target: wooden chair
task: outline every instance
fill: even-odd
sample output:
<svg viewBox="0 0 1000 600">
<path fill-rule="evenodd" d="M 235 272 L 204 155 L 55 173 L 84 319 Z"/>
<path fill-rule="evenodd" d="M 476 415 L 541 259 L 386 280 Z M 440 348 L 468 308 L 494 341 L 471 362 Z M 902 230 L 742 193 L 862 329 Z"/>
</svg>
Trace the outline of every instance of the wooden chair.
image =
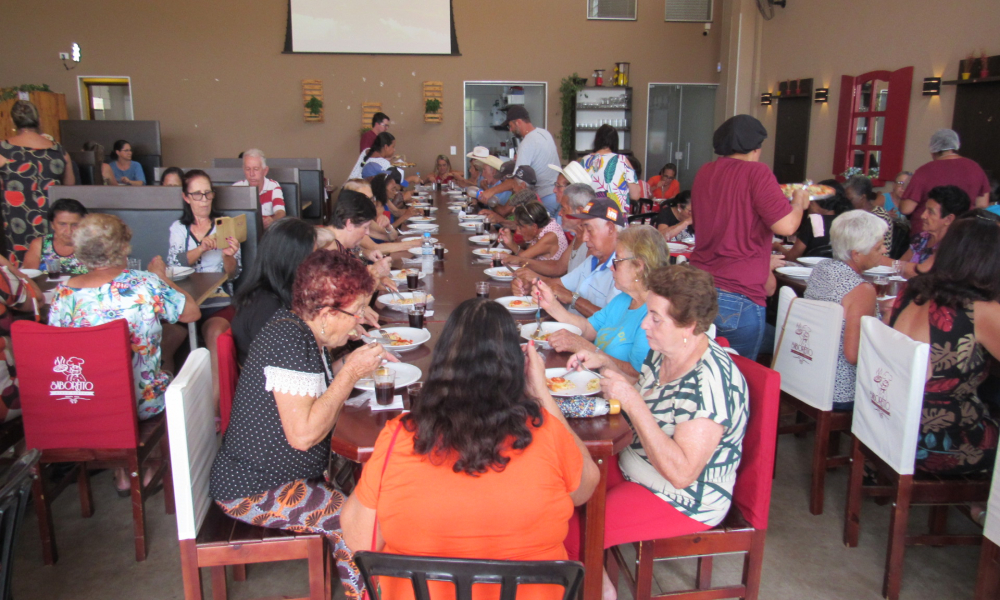
<svg viewBox="0 0 1000 600">
<path fill-rule="evenodd" d="M 983 539 L 980 535 L 945 535 L 948 505 L 987 500 L 990 480 L 963 476 L 951 478 L 914 474 L 917 441 L 920 429 L 925 377 L 928 362 L 929 344 L 917 342 L 872 317 L 862 318 L 853 425 L 852 466 L 849 480 L 844 535 L 845 546 L 854 547 L 858 545 L 862 494 L 890 499 L 893 501 L 882 595 L 889 600 L 898 600 L 901 584 L 905 545 L 979 544 Z M 915 503 L 932 505 L 929 522 L 929 535 L 906 535 L 910 506 Z M 883 483 L 862 488 L 865 461 L 875 467 Z"/>
<path fill-rule="evenodd" d="M 227 330 L 217 338 L 218 371 L 219 375 L 219 410 L 221 425 L 221 434 L 225 433 L 229 422 L 240 370 L 237 360 L 237 352 L 231 328 Z"/>
<path fill-rule="evenodd" d="M 161 414 L 139 423 L 137 416 L 130 336 L 127 323 L 122 319 L 94 327 L 68 328 L 52 327 L 28 321 L 16 321 L 11 329 L 18 369 L 26 445 L 41 450 L 40 464 L 35 468 L 34 497 L 45 565 L 55 564 L 57 555 L 50 504 L 58 491 L 49 493 L 45 476 L 41 474 L 43 464 L 59 462 L 79 463 L 78 483 L 82 516 L 93 516 L 93 502 L 87 473 L 90 468 L 125 468 L 130 475 L 136 561 L 144 561 L 147 553 L 144 503 L 163 483 L 166 512 L 172 515 L 174 511 L 165 417 Z M 146 467 L 155 469 L 149 483 L 143 482 Z"/>
<path fill-rule="evenodd" d="M 4 475 L 0 485 L 0 533 L 2 540 L 0 547 L 0 600 L 11 600 L 11 588 L 15 544 L 17 539 L 17 533 L 25 512 L 32 487 L 33 472 L 42 453 L 34 448 L 18 459 Z"/>
<path fill-rule="evenodd" d="M 635 573 L 630 572 L 627 563 L 618 546 L 611 549 L 613 560 L 607 561 L 611 581 L 618 581 L 619 568 L 624 569 L 627 584 L 635 600 L 649 600 L 651 596 L 652 571 L 654 559 L 698 557 L 697 589 L 672 592 L 656 598 L 699 600 L 722 598 L 742 598 L 756 600 L 759 589 L 769 511 L 780 389 L 780 374 L 745 357 L 733 356 L 733 360 L 747 381 L 749 392 L 749 419 L 743 445 L 743 455 L 738 470 L 730 512 L 721 524 L 710 530 L 673 538 L 644 541 L 634 544 L 636 548 Z M 719 587 L 711 587 L 713 554 L 745 553 L 741 584 Z"/>
<path fill-rule="evenodd" d="M 634 215 L 644 212 L 652 212 L 653 206 L 656 204 L 657 200 L 649 198 L 642 198 L 631 201 L 631 213 Z"/>
<path fill-rule="evenodd" d="M 839 445 L 839 432 L 850 432 L 852 412 L 833 410 L 834 385 L 838 360 L 840 338 L 844 320 L 844 308 L 838 303 L 792 298 L 783 321 L 778 321 L 779 329 L 772 367 L 781 374 L 782 401 L 794 409 L 797 420 L 800 415 L 810 418 L 813 422 L 800 422 L 779 429 L 779 434 L 803 432 L 815 428 L 810 491 L 810 512 L 815 516 L 823 513 L 826 470 L 849 464 L 849 455 L 836 455 Z"/>
<path fill-rule="evenodd" d="M 563 600 L 573 600 L 583 580 L 584 569 L 582 563 L 571 561 L 521 561 L 466 559 L 399 555 L 365 551 L 355 553 L 355 560 L 372 600 L 380 600 L 379 586 L 373 578 L 379 576 L 410 579 L 416 600 L 431 600 L 427 581 L 440 581 L 454 584 L 456 600 L 473 600 L 473 585 L 486 584 L 501 584 L 500 599 L 514 600 L 519 585 L 532 584 L 548 584 L 559 585 L 564 588 Z"/>
<path fill-rule="evenodd" d="M 201 567 L 211 568 L 213 599 L 221 600 L 227 599 L 226 565 L 234 566 L 234 580 L 241 581 L 246 577 L 245 564 L 302 559 L 309 560 L 309 600 L 328 600 L 331 596 L 331 557 L 323 537 L 317 534 L 297 534 L 276 529 L 256 527 L 227 517 L 209 497 L 209 476 L 220 443 L 214 429 L 214 408 L 210 354 L 206 348 L 200 348 L 191 353 L 177 377 L 168 388 L 166 396 L 166 416 L 172 437 L 171 456 L 175 469 L 174 491 L 177 508 L 177 522 L 185 600 L 202 600 Z"/>
<path fill-rule="evenodd" d="M 994 468 L 994 472 L 989 497 L 984 530 L 984 538 L 981 550 L 975 596 L 975 600 L 994 600 L 1000 597 L 1000 544 L 1000 490 L 1000 470 Z"/>
</svg>

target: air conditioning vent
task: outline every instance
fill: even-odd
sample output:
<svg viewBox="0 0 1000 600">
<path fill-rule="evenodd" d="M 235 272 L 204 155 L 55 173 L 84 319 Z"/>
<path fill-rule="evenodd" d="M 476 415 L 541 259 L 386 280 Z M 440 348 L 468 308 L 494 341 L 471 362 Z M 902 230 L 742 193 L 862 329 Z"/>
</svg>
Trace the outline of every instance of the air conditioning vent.
<svg viewBox="0 0 1000 600">
<path fill-rule="evenodd" d="M 713 0 L 665 0 L 665 21 L 672 22 L 711 22 L 713 15 Z"/>
<path fill-rule="evenodd" d="M 588 19 L 636 20 L 636 0 L 588 0 Z"/>
</svg>

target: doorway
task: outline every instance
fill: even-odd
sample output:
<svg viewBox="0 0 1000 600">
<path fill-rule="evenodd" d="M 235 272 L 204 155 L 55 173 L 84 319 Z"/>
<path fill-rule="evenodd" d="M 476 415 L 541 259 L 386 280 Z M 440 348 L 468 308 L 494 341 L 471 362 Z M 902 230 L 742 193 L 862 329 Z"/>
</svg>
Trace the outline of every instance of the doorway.
<svg viewBox="0 0 1000 600">
<path fill-rule="evenodd" d="M 812 99 L 810 95 L 795 97 L 781 97 L 778 101 L 775 135 L 775 144 L 773 164 L 773 171 L 778 183 L 800 183 L 806 180 L 806 169 Z"/>
<path fill-rule="evenodd" d="M 81 119 L 86 120 L 134 120 L 130 81 L 129 77 L 79 77 L 78 81 L 80 97 Z"/>
<path fill-rule="evenodd" d="M 649 90 L 645 168 L 642 176 L 647 180 L 656 175 L 667 163 L 673 163 L 677 168 L 677 177 L 681 190 L 690 190 L 695 175 L 702 165 L 714 159 L 712 141 L 717 84 L 676 84 L 650 83 Z"/>
<path fill-rule="evenodd" d="M 533 125 L 538 128 L 546 129 L 547 97 L 547 84 L 543 82 L 489 81 L 465 81 L 464 86 L 464 118 L 465 146 L 461 161 L 465 168 L 461 169 L 467 175 L 468 160 L 464 157 L 476 146 L 482 146 L 488 148 L 491 154 L 505 160 L 512 158 L 517 142 L 507 128 L 500 125 L 506 118 L 506 110 L 510 105 L 522 104 L 531 116 Z"/>
</svg>

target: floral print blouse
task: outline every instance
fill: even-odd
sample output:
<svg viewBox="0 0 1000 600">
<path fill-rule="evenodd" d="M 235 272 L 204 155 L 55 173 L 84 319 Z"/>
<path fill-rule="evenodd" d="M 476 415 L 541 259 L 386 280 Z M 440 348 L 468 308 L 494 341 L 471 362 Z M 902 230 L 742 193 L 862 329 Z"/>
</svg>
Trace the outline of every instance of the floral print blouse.
<svg viewBox="0 0 1000 600">
<path fill-rule="evenodd" d="M 162 327 L 160 321 L 176 322 L 184 310 L 185 296 L 167 285 L 156 275 L 148 271 L 125 270 L 112 281 L 97 288 L 75 288 L 62 284 L 56 288 L 49 315 L 49 325 L 63 327 L 85 327 L 98 325 L 124 318 L 128 321 L 133 353 L 132 357 L 139 419 L 144 420 L 163 412 L 164 406 L 164 393 L 170 381 L 170 374 L 160 371 Z"/>
</svg>

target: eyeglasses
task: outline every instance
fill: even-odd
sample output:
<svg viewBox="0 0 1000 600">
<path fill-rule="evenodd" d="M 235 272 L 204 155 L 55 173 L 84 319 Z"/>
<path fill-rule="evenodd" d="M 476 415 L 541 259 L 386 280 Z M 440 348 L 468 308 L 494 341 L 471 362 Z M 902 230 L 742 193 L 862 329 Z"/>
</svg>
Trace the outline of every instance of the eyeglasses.
<svg viewBox="0 0 1000 600">
<path fill-rule="evenodd" d="M 898 185 L 904 185 L 908 182 L 905 180 L 901 181 L 895 181 L 895 184 Z"/>
<path fill-rule="evenodd" d="M 213 191 L 207 191 L 205 192 L 191 192 L 186 194 L 194 200 L 197 201 L 204 202 L 211 201 L 212 198 L 214 198 L 215 192 Z"/>
<path fill-rule="evenodd" d="M 361 321 L 364 317 L 364 306 L 356 313 L 351 313 L 340 308 L 335 306 L 330 306 L 330 308 L 350 317 L 356 319 L 354 320 Z"/>
<path fill-rule="evenodd" d="M 626 261 L 636 260 L 634 259 L 638 258 L 633 256 L 634 257 L 618 258 L 612 259 L 612 267 L 617 268 L 619 263 Z"/>
</svg>

